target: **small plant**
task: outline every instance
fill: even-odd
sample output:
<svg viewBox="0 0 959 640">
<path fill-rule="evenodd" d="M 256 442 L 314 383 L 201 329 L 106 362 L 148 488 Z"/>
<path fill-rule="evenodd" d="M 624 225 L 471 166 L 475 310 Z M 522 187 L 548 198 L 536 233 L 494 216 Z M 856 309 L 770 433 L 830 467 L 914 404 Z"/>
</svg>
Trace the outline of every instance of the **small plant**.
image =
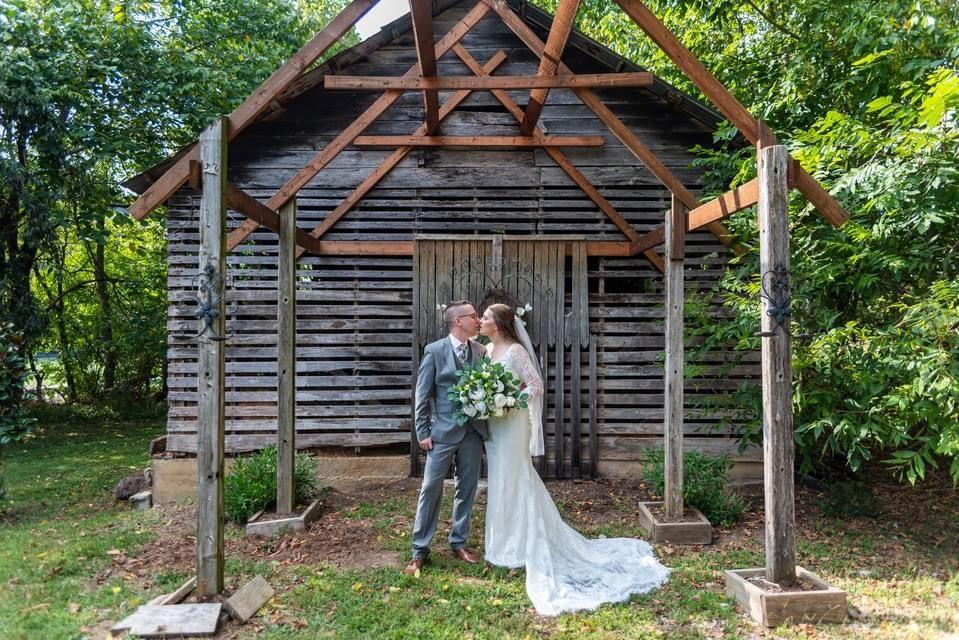
<svg viewBox="0 0 959 640">
<path fill-rule="evenodd" d="M 257 512 L 275 504 L 276 490 L 277 450 L 275 446 L 270 446 L 248 457 L 238 458 L 225 479 L 224 495 L 224 511 L 228 520 L 244 524 Z M 314 497 L 318 492 L 316 473 L 316 461 L 307 454 L 296 454 L 294 465 L 294 504 L 302 504 Z"/>
<path fill-rule="evenodd" d="M 728 474 L 733 464 L 726 456 L 714 457 L 695 451 L 685 451 L 684 456 L 684 471 L 683 494 L 685 503 L 700 510 L 713 525 L 725 527 L 731 526 L 740 520 L 745 510 L 745 501 L 727 488 Z M 647 449 L 642 465 L 642 475 L 644 479 L 658 495 L 663 495 L 665 487 L 665 452 L 663 448 Z"/>
</svg>

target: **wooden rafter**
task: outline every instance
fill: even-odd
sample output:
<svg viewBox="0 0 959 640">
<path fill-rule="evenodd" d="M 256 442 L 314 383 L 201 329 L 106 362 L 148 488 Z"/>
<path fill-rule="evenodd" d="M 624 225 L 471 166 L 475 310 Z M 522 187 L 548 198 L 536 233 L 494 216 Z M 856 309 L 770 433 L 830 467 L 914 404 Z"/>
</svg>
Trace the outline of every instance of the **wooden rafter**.
<svg viewBox="0 0 959 640">
<path fill-rule="evenodd" d="M 353 90 L 380 91 L 392 89 L 411 90 L 424 90 L 428 89 L 447 90 L 469 89 L 473 90 L 555 88 L 607 88 L 651 86 L 654 81 L 653 74 L 646 72 L 619 73 L 570 74 L 547 76 L 535 75 L 471 77 L 472 76 L 445 76 L 432 78 L 385 76 L 367 76 L 327 75 L 324 79 L 324 88 L 334 90 Z"/>
<path fill-rule="evenodd" d="M 588 89 L 573 89 L 574 93 L 579 97 L 624 145 L 632 153 L 639 159 L 662 184 L 679 198 L 687 208 L 694 209 L 700 205 L 699 201 L 681 182 L 596 95 Z M 537 55 L 543 55 L 545 45 L 517 14 L 512 11 L 505 3 L 498 0 L 484 0 L 497 14 L 508 28 Z M 715 222 L 710 224 L 708 228 L 724 245 L 729 246 L 732 241 L 732 236 L 722 223 Z M 571 74 L 572 70 L 560 62 L 559 71 L 564 74 Z"/>
<path fill-rule="evenodd" d="M 284 90 L 307 68 L 334 44 L 364 15 L 376 4 L 377 0 L 354 0 L 310 41 L 269 77 L 228 116 L 228 139 L 232 140 L 256 118 Z M 128 210 L 135 219 L 142 220 L 180 188 L 187 181 L 189 161 L 199 159 L 199 149 L 195 146 L 139 196 Z"/>
<path fill-rule="evenodd" d="M 432 5 L 431 0 L 409 0 L 415 44 L 420 67 L 420 74 L 423 79 L 435 78 L 437 74 L 437 57 L 433 42 L 433 28 Z M 438 91 L 434 88 L 424 88 L 425 118 L 427 133 L 432 135 L 438 127 Z"/>
<path fill-rule="evenodd" d="M 640 236 L 617 210 L 599 192 L 559 149 L 553 148 L 547 148 L 547 153 L 598 207 L 629 239 L 632 244 L 638 241 Z M 454 53 L 459 57 L 469 69 L 478 75 L 487 73 L 470 53 L 462 45 L 458 44 L 453 47 Z M 518 121 L 522 121 L 523 111 L 519 106 L 505 91 L 493 90 L 493 94 Z M 643 253 L 656 268 L 662 271 L 664 267 L 662 260 L 656 252 L 651 249 Z M 542 133 L 538 127 L 533 130 L 533 136 L 542 137 Z"/>
<path fill-rule="evenodd" d="M 331 142 L 299 172 L 282 187 L 265 205 L 277 211 L 305 185 L 344 150 L 364 130 L 393 104 L 403 96 L 404 91 L 387 91 Z M 444 54 L 484 17 L 489 10 L 488 6 L 481 1 L 436 44 L 436 54 L 439 58 Z M 227 244 L 228 251 L 236 247 L 258 228 L 259 224 L 252 220 L 248 220 L 229 234 Z M 416 76 L 419 72 L 418 64 L 411 67 L 406 76 Z"/>
<path fill-rule="evenodd" d="M 318 225 L 308 234 L 313 238 L 318 240 L 330 229 L 414 148 L 410 146 L 404 146 L 397 149 L 389 156 L 348 196 Z M 438 115 L 440 122 L 444 119 L 464 100 L 472 93 L 468 89 L 453 94 L 442 106 Z M 506 59 L 504 51 L 498 51 L 483 67 L 485 72 L 490 73 L 494 70 Z M 418 128 L 417 133 L 425 133 L 426 127 L 425 123 Z M 304 252 L 301 248 L 297 253 L 298 259 Z"/>
<path fill-rule="evenodd" d="M 753 179 L 745 184 L 721 195 L 689 212 L 686 221 L 686 232 L 692 232 L 710 225 L 758 202 L 758 179 Z M 664 228 L 661 226 L 641 236 L 635 244 L 639 250 L 645 250 L 660 245 L 665 241 Z"/>
<path fill-rule="evenodd" d="M 582 147 L 596 147 L 604 145 L 603 136 L 432 136 L 431 135 L 389 135 L 359 136 L 352 142 L 356 146 L 394 147 L 399 146 L 424 147 L 472 147 L 495 148 L 528 148 L 561 146 Z"/>
<path fill-rule="evenodd" d="M 553 20 L 544 50 L 540 57 L 540 62 L 537 75 L 544 76 L 553 76 L 561 62 L 562 53 L 572 29 L 573 23 L 580 4 L 580 0 L 560 0 Z M 549 89 L 544 88 L 531 90 L 525 113 L 521 121 L 520 130 L 525 135 L 530 135 L 537 123 L 548 95 Z"/>
<path fill-rule="evenodd" d="M 761 134 L 759 121 L 745 108 L 659 20 L 640 0 L 615 0 L 625 13 L 634 21 L 702 92 L 739 131 L 753 144 L 759 144 Z M 816 208 L 822 216 L 835 226 L 840 226 L 848 220 L 848 214 L 836 200 L 813 178 L 799 166 L 795 177 L 796 186 Z"/>
</svg>

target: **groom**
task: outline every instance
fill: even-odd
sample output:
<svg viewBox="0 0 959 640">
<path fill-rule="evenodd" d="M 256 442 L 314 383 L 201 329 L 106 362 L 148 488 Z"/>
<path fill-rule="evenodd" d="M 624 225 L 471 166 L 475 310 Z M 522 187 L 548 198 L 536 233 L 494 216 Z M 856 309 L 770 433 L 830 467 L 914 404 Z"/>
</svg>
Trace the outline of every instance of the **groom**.
<svg viewBox="0 0 959 640">
<path fill-rule="evenodd" d="M 472 509 L 481 467 L 483 440 L 487 435 L 485 422 L 471 420 L 459 426 L 454 416 L 455 404 L 447 398 L 449 389 L 458 381 L 457 371 L 478 361 L 485 353 L 484 347 L 470 338 L 478 334 L 479 317 L 473 305 L 467 299 L 449 304 L 443 314 L 450 335 L 426 346 L 419 368 L 415 397 L 415 428 L 420 448 L 428 452 L 414 525 L 412 559 L 402 572 L 414 575 L 428 559 L 429 547 L 436 530 L 445 477 L 455 460 L 455 490 L 452 525 L 449 540 L 455 557 L 470 564 L 477 564 L 477 557 L 465 547 L 469 534 Z"/>
</svg>

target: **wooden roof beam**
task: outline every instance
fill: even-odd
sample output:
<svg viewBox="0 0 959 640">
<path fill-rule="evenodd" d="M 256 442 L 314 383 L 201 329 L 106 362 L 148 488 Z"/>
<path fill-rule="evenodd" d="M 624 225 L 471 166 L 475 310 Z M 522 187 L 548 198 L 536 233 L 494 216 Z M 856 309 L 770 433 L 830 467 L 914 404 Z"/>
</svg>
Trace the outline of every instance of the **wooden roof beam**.
<svg viewBox="0 0 959 640">
<path fill-rule="evenodd" d="M 256 119 L 258 115 L 306 69 L 334 44 L 364 15 L 376 4 L 378 0 L 354 0 L 311 40 L 268 78 L 228 116 L 229 123 L 227 136 L 231 140 Z M 129 214 L 138 220 L 142 220 L 180 188 L 187 181 L 189 160 L 199 160 L 199 148 L 195 146 L 175 163 L 146 190 L 137 199 L 129 208 Z"/>
<path fill-rule="evenodd" d="M 530 148 L 563 146 L 582 147 L 598 147 L 604 144 L 603 136 L 440 136 L 418 135 L 371 135 L 369 136 L 359 136 L 352 142 L 356 146 L 394 147 L 399 146 L 424 147 L 470 147 L 493 148 Z"/>
<path fill-rule="evenodd" d="M 426 79 L 435 78 L 437 74 L 437 57 L 433 40 L 433 29 L 432 4 L 431 0 L 409 0 L 410 6 L 415 45 L 419 62 L 421 78 Z M 434 134 L 439 124 L 438 113 L 438 90 L 431 88 L 424 88 L 425 119 L 427 134 Z"/>
<path fill-rule="evenodd" d="M 434 89 L 441 90 L 458 90 L 462 89 L 481 90 L 504 89 L 565 88 L 606 88 L 651 86 L 654 81 L 653 74 L 646 72 L 632 72 L 628 73 L 606 73 L 544 76 L 539 75 L 505 76 L 447 76 L 432 78 L 386 76 L 363 76 L 329 75 L 324 78 L 325 89 L 344 90 L 382 91 L 387 89 L 416 90 Z"/>
<path fill-rule="evenodd" d="M 640 0 L 615 0 L 625 12 L 703 93 L 738 130 L 753 144 L 759 144 L 761 135 L 761 124 L 750 113 L 659 20 Z M 816 208 L 822 216 L 835 226 L 842 226 L 850 216 L 837 201 L 813 178 L 799 166 L 796 176 L 796 186 Z"/>
<path fill-rule="evenodd" d="M 758 179 L 754 179 L 688 212 L 686 220 L 686 231 L 691 232 L 706 227 L 739 211 L 754 205 L 758 202 Z M 640 237 L 634 244 L 634 248 L 638 251 L 644 251 L 664 243 L 665 239 L 665 228 L 661 226 Z"/>
<path fill-rule="evenodd" d="M 640 236 L 624 217 L 602 195 L 558 148 L 546 148 L 547 153 L 597 206 L 631 241 L 627 243 L 630 247 L 639 240 Z M 487 73 L 476 60 L 460 43 L 453 47 L 454 52 L 470 70 L 479 75 Z M 503 90 L 492 90 L 493 94 L 514 117 L 520 122 L 523 117 L 523 111 L 515 101 Z M 650 248 L 644 254 L 654 266 L 662 272 L 665 267 L 660 256 Z M 538 127 L 532 131 L 534 137 L 545 137 Z M 631 250 L 627 255 L 634 255 Z"/>
<path fill-rule="evenodd" d="M 347 147 L 351 144 L 354 139 L 392 105 L 403 96 L 404 91 L 387 91 L 342 132 L 330 142 L 300 171 L 292 178 L 265 204 L 277 211 L 304 186 Z M 444 54 L 479 22 L 489 12 L 489 7 L 481 1 L 436 44 L 436 54 L 438 58 Z M 227 251 L 231 250 L 241 243 L 259 226 L 257 222 L 251 219 L 229 233 L 227 241 Z M 415 77 L 419 72 L 418 64 L 413 66 L 405 73 L 406 77 Z"/>
<path fill-rule="evenodd" d="M 573 89 L 574 93 L 582 100 L 637 159 L 641 161 L 662 184 L 680 199 L 689 210 L 699 206 L 700 202 L 682 183 L 639 139 L 590 89 Z M 545 48 L 544 44 L 519 16 L 500 0 L 485 0 L 506 25 L 537 55 L 542 55 Z M 732 235 L 719 221 L 709 224 L 709 229 L 726 246 L 732 245 Z M 562 73 L 572 73 L 569 68 L 561 62 L 558 70 Z"/>
<path fill-rule="evenodd" d="M 541 56 L 537 75 L 544 76 L 553 76 L 561 63 L 562 54 L 571 31 L 581 0 L 559 0 L 544 50 Z M 530 135 L 538 121 L 549 92 L 548 87 L 531 91 L 525 112 L 520 125 L 521 132 L 525 135 Z"/>
<path fill-rule="evenodd" d="M 256 220 L 259 224 L 279 233 L 280 227 L 280 217 L 278 213 L 234 185 L 227 183 L 227 203 L 229 208 L 251 219 Z M 319 251 L 319 245 L 317 241 L 303 230 L 298 228 L 295 235 L 297 245 L 303 250 L 315 252 Z"/>
<path fill-rule="evenodd" d="M 310 232 L 310 236 L 318 240 L 344 216 L 385 176 L 414 148 L 410 146 L 404 146 L 397 149 L 389 156 L 348 196 L 318 225 Z M 472 93 L 468 89 L 453 94 L 442 106 L 438 115 L 440 121 L 446 118 L 461 103 Z M 498 51 L 482 68 L 487 74 L 495 70 L 507 57 L 503 51 Z M 425 134 L 427 124 L 423 123 L 417 130 L 417 134 Z M 297 254 L 297 259 L 305 252 L 299 248 Z"/>
</svg>

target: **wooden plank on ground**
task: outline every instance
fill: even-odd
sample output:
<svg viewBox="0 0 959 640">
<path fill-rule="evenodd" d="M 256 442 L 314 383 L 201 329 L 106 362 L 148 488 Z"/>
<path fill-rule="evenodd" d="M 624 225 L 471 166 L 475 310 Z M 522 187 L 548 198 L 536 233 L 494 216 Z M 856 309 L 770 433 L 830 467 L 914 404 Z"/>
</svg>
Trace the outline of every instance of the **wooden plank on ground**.
<svg viewBox="0 0 959 640">
<path fill-rule="evenodd" d="M 244 624 L 255 615 L 260 608 L 274 596 L 275 591 L 260 574 L 255 577 L 238 590 L 228 599 L 223 604 L 229 614 L 239 623 Z"/>
<path fill-rule="evenodd" d="M 221 603 L 200 603 L 195 604 L 161 605 L 144 605 L 111 629 L 111 636 L 126 633 L 143 638 L 194 637 L 215 635 L 222 605 Z"/>
</svg>

